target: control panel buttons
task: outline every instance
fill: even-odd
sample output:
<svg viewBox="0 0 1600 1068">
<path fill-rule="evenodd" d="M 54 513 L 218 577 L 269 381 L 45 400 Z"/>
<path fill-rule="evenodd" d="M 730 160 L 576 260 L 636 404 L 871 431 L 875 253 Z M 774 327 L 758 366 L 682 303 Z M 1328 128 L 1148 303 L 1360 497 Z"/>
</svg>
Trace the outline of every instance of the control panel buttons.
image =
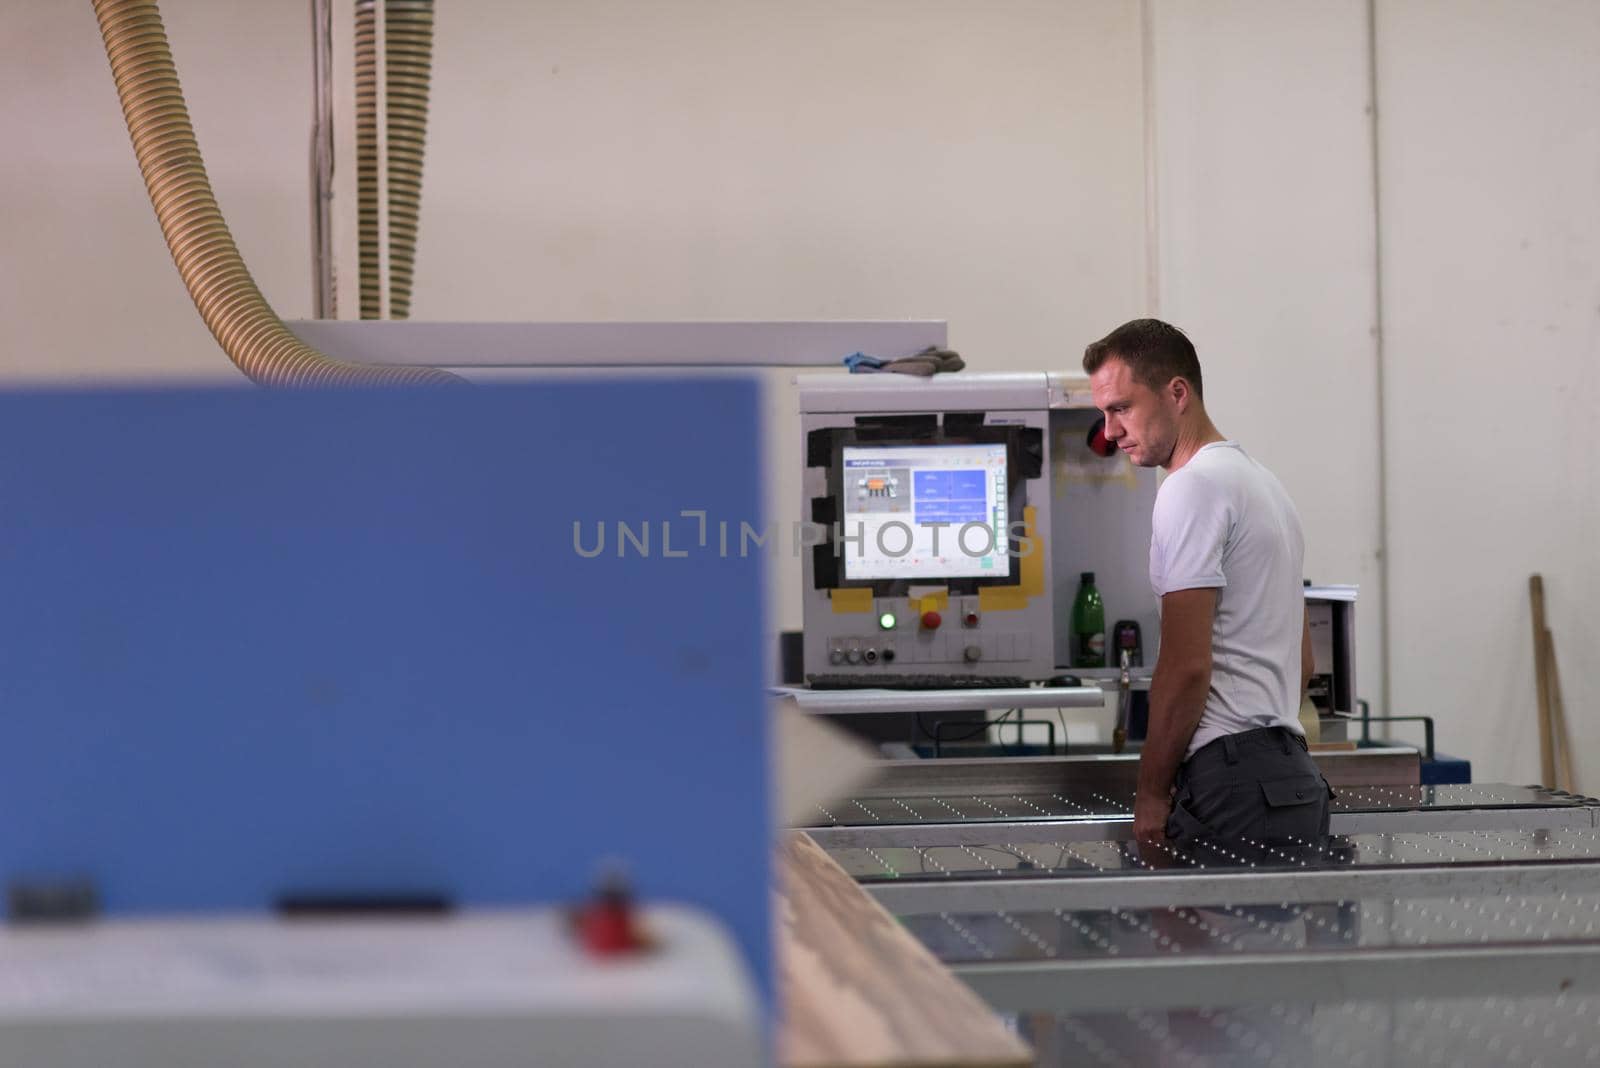
<svg viewBox="0 0 1600 1068">
<path fill-rule="evenodd" d="M 968 610 L 963 617 L 963 622 L 965 626 L 970 628 L 978 626 L 980 619 L 978 612 L 972 610 Z"/>
<path fill-rule="evenodd" d="M 846 659 L 849 664 L 858 664 L 861 660 L 861 654 L 859 650 L 853 648 L 846 651 Z"/>
<path fill-rule="evenodd" d="M 839 665 L 845 662 L 845 651 L 836 648 L 830 651 L 829 656 L 830 663 L 834 665 Z"/>
<path fill-rule="evenodd" d="M 924 629 L 931 630 L 936 630 L 942 625 L 942 617 L 939 612 L 930 610 L 922 613 L 921 618 L 921 625 Z"/>
<path fill-rule="evenodd" d="M 976 662 L 981 660 L 983 653 L 982 649 L 979 645 L 973 644 L 968 644 L 964 650 L 964 659 L 968 662 Z"/>
</svg>

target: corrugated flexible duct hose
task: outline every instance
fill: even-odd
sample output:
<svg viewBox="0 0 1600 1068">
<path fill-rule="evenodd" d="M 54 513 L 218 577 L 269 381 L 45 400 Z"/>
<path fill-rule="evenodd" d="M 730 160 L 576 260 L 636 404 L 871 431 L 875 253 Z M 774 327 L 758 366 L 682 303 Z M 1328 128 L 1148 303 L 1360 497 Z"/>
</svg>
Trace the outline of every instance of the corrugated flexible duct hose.
<svg viewBox="0 0 1600 1068">
<path fill-rule="evenodd" d="M 390 264 L 390 317 L 403 320 L 409 316 L 418 231 L 430 81 L 433 28 L 433 0 L 386 0 L 385 27 L 386 123 Z"/>
<path fill-rule="evenodd" d="M 377 24 L 373 8 L 374 0 L 355 0 L 355 71 L 358 252 L 358 282 L 359 316 L 362 320 L 383 318 L 382 274 L 381 270 L 377 114 Z"/>
<path fill-rule="evenodd" d="M 161 227 L 178 269 L 205 323 L 229 357 L 250 379 L 262 385 L 287 386 L 375 383 L 413 384 L 462 382 L 458 377 L 434 368 L 373 366 L 335 361 L 295 339 L 267 303 L 254 282 L 221 215 L 204 168 L 156 0 L 95 0 L 94 6 L 137 159 Z"/>
<path fill-rule="evenodd" d="M 417 242 L 429 94 L 434 16 L 434 0 L 381 0 L 384 4 L 385 114 L 389 272 L 388 317 L 401 320 L 409 316 Z M 356 132 L 360 316 L 364 319 L 383 318 L 380 225 L 376 5 L 380 0 L 356 0 L 355 15 Z"/>
</svg>

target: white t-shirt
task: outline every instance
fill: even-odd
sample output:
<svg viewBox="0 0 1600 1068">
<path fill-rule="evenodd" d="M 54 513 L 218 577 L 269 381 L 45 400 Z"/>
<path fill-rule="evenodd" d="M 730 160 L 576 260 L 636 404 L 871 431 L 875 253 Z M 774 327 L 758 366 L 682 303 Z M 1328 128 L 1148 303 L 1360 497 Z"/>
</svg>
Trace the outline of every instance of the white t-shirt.
<svg viewBox="0 0 1600 1068">
<path fill-rule="evenodd" d="M 1149 576 L 1157 598 L 1184 589 L 1215 588 L 1218 592 L 1212 639 L 1212 676 L 1203 714 L 1185 757 L 1220 736 L 1277 724 L 1303 735 L 1298 719 L 1304 610 L 1302 529 L 1294 504 L 1279 480 L 1232 441 L 1204 445 L 1185 465 L 1162 481 L 1154 506 Z"/>
</svg>

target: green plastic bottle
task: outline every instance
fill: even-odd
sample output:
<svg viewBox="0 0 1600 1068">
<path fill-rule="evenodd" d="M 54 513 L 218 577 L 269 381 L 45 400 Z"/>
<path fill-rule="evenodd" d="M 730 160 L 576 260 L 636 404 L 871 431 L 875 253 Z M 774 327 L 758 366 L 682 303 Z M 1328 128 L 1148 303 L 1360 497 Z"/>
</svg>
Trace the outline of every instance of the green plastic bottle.
<svg viewBox="0 0 1600 1068">
<path fill-rule="evenodd" d="M 1074 667 L 1104 667 L 1106 662 L 1105 619 L 1102 598 L 1095 585 L 1094 572 L 1083 572 L 1072 610 L 1072 658 Z"/>
</svg>

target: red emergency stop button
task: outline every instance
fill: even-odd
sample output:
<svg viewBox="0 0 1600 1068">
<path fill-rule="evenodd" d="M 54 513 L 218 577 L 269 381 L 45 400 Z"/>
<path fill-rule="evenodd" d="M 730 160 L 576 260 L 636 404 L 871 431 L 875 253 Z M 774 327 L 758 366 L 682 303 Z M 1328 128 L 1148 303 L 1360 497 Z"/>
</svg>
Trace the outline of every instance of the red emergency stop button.
<svg viewBox="0 0 1600 1068">
<path fill-rule="evenodd" d="M 935 611 L 925 611 L 921 617 L 921 624 L 924 629 L 933 630 L 939 628 L 942 622 L 942 618 L 939 612 Z"/>
<path fill-rule="evenodd" d="M 590 899 L 571 911 L 569 918 L 578 941 L 585 950 L 596 957 L 609 957 L 639 952 L 651 948 L 650 937 L 640 927 L 631 893 L 621 875 L 611 874 L 605 878 Z"/>
</svg>

